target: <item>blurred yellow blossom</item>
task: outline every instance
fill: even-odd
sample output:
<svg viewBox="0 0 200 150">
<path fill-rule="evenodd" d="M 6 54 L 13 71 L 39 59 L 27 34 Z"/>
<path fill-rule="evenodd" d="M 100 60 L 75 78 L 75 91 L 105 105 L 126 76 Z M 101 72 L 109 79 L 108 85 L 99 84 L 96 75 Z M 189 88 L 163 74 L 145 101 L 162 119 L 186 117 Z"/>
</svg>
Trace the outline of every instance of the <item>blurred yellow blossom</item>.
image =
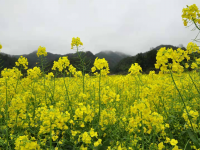
<svg viewBox="0 0 200 150">
<path fill-rule="evenodd" d="M 73 46 L 79 47 L 77 46 L 82 45 L 84 44 L 81 42 L 79 37 L 75 38 L 74 36 L 72 39 L 71 45 L 71 49 L 73 49 Z"/>
<path fill-rule="evenodd" d="M 44 47 L 39 46 L 37 53 L 38 58 L 41 54 L 42 55 L 47 56 L 46 48 Z"/>
</svg>

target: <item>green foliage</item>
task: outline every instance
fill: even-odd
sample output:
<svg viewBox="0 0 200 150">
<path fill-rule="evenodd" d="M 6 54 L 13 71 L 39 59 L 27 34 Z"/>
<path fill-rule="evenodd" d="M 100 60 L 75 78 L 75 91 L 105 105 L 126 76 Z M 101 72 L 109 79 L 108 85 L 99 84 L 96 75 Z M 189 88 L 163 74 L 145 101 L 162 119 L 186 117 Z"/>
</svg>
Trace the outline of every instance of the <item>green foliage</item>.
<svg viewBox="0 0 200 150">
<path fill-rule="evenodd" d="M 12 68 L 15 66 L 15 62 L 18 60 L 16 58 L 3 53 L 0 53 L 0 72 L 5 68 Z"/>
</svg>

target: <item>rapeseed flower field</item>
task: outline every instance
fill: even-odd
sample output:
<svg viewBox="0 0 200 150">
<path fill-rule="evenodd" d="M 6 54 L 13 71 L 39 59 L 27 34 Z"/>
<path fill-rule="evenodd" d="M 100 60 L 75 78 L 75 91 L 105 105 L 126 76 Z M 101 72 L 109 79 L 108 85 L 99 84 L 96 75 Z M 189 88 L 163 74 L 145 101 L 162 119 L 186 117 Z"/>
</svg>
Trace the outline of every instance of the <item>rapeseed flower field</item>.
<svg viewBox="0 0 200 150">
<path fill-rule="evenodd" d="M 195 43 L 189 42 L 186 51 L 179 48 L 177 50 L 162 48 L 157 53 L 155 68 L 160 69 L 159 75 L 152 71 L 147 75 L 142 74 L 142 68 L 136 63 L 130 67 L 128 75 L 121 75 L 109 76 L 109 65 L 105 59 L 96 58 L 94 65 L 91 69 L 95 76 L 89 76 L 85 71 L 84 60 L 81 59 L 82 71 L 78 71 L 70 63 L 67 57 L 61 57 L 57 62 L 55 61 L 51 72 L 46 75 L 44 72 L 43 58 L 47 55 L 46 48 L 39 46 L 37 55 L 41 60 L 42 67 L 27 68 L 28 60 L 21 56 L 16 63 L 16 67 L 10 69 L 5 68 L 1 73 L 0 84 L 0 149 L 31 150 L 41 150 L 45 149 L 66 150 L 134 150 L 139 149 L 144 150 L 148 149 L 155 150 L 181 150 L 200 149 L 200 141 L 199 137 L 200 127 L 200 120 L 199 116 L 200 106 L 200 73 L 195 70 L 199 68 L 200 62 L 200 58 L 196 58 L 196 61 L 191 64 L 192 72 L 184 72 L 184 68 L 189 68 L 189 63 L 181 64 L 184 59 L 189 60 L 189 54 L 196 52 L 200 53 L 199 47 Z M 188 20 L 194 21 L 195 25 L 200 23 L 200 19 L 196 18 L 200 16 L 198 9 L 195 4 L 183 9 L 184 26 L 187 26 Z M 71 48 L 76 47 L 77 53 L 79 46 L 84 45 L 78 37 L 72 39 Z M 22 78 L 21 71 L 17 67 L 27 69 L 27 78 Z M 61 72 L 64 78 L 56 78 L 56 72 Z M 170 58 L 173 63 L 168 63 Z"/>
</svg>

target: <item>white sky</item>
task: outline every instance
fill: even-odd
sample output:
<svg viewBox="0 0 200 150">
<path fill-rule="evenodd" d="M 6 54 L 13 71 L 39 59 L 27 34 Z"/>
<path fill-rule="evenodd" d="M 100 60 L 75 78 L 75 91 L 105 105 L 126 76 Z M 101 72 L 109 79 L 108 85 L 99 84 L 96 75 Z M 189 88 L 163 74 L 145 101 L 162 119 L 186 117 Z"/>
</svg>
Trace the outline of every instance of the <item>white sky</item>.
<svg viewBox="0 0 200 150">
<path fill-rule="evenodd" d="M 188 43 L 194 39 L 198 33 L 198 30 L 192 31 L 194 25 L 188 28 L 183 25 L 182 16 L 182 9 L 189 5 L 196 4 L 200 10 L 200 0 L 0 0 L 0 42 L 3 47 L 1 51 L 5 53 L 13 55 L 18 54 L 27 54 L 38 49 L 39 46 L 45 46 L 48 53 L 49 52 L 60 54 L 72 53 L 76 51 L 71 49 L 71 42 L 73 37 L 79 37 L 83 43 L 84 51 L 90 51 L 95 54 L 103 50 L 120 51 L 132 55 L 136 55 L 137 53 L 149 51 L 151 47 L 155 47 L 163 44 L 167 44 L 177 46 L 181 44 L 186 47 Z"/>
</svg>

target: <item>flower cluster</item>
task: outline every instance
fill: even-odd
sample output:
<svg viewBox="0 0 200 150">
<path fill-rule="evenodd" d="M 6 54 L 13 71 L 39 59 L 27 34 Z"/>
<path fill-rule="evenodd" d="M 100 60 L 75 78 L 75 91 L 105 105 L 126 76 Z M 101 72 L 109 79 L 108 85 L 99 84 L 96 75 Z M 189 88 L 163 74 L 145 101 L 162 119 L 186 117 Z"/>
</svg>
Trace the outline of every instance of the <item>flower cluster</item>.
<svg viewBox="0 0 200 150">
<path fill-rule="evenodd" d="M 82 144 L 80 148 L 83 149 L 87 149 L 87 147 L 84 147 L 84 146 L 85 143 L 87 145 L 92 143 L 93 139 L 92 140 L 93 137 L 97 138 L 98 136 L 97 132 L 94 132 L 94 130 L 92 127 L 91 130 L 89 132 L 85 132 L 80 135 L 79 136 L 79 142 L 81 138 L 82 140 L 82 141 L 84 144 L 83 144 Z M 96 147 L 100 145 L 102 141 L 102 139 L 98 139 L 95 143 L 94 141 L 94 147 Z"/>
<path fill-rule="evenodd" d="M 187 8 L 183 8 L 182 11 L 183 12 L 182 17 L 184 22 L 184 26 L 187 26 L 188 21 L 192 20 L 193 21 L 196 23 L 198 22 L 199 25 L 200 23 L 200 12 L 197 6 L 195 5 L 197 4 L 194 4 L 190 6 L 187 6 Z M 198 15 L 199 19 L 197 19 L 197 17 Z"/>
<path fill-rule="evenodd" d="M 91 107 L 88 105 L 87 107 L 83 105 L 81 104 L 83 103 L 78 104 L 80 105 L 79 108 L 78 107 L 75 111 L 75 115 L 73 116 L 75 121 L 78 120 L 83 120 L 85 123 L 90 122 L 93 120 L 94 114 L 92 111 Z M 83 123 L 81 122 L 80 121 L 79 126 L 82 126 Z M 83 94 L 82 98 L 84 96 Z"/>
<path fill-rule="evenodd" d="M 187 128 L 191 127 L 191 122 L 192 124 L 192 125 L 196 132 L 198 127 L 197 121 L 197 117 L 198 119 L 199 115 L 198 111 L 192 110 L 191 107 L 187 106 L 186 108 L 187 108 L 188 113 L 187 115 L 186 109 L 185 108 L 182 116 L 186 122 L 185 128 L 186 127 Z M 191 118 L 189 121 L 189 118 L 190 117 Z M 188 115 L 189 115 L 189 116 L 188 118 Z"/>
<path fill-rule="evenodd" d="M 107 126 L 112 125 L 114 125 L 116 122 L 117 121 L 116 116 L 116 109 L 115 108 L 111 108 L 108 112 L 107 109 L 102 110 L 100 118 L 99 126 L 100 125 L 102 130 L 104 131 L 107 127 Z"/>
<path fill-rule="evenodd" d="M 75 38 L 73 36 L 71 44 L 71 49 L 73 49 L 73 46 L 79 47 L 77 46 L 82 45 L 84 44 L 81 42 L 79 37 Z"/>
<path fill-rule="evenodd" d="M 94 65 L 91 69 L 92 72 L 95 72 L 96 70 L 100 70 L 100 74 L 104 76 L 108 74 L 109 72 L 109 67 L 108 62 L 104 59 L 106 58 L 100 59 L 97 57 L 95 60 Z"/>
<path fill-rule="evenodd" d="M 2 49 L 2 45 L 0 43 L 0 49 Z"/>
<path fill-rule="evenodd" d="M 5 69 L 1 71 L 1 73 L 2 77 L 7 78 L 11 78 L 18 79 L 22 76 L 24 76 L 20 73 L 22 72 L 17 69 L 19 68 L 13 67 L 13 69 L 11 69 L 3 68 Z"/>
<path fill-rule="evenodd" d="M 27 70 L 27 72 L 28 78 L 33 79 L 35 79 L 39 77 L 40 75 L 41 77 L 41 71 L 39 67 L 35 67 L 32 69 Z"/>
<path fill-rule="evenodd" d="M 18 127 L 27 128 L 28 126 L 26 112 L 27 111 L 23 108 L 26 108 L 26 96 L 28 97 L 28 93 L 24 93 L 25 96 L 22 98 L 19 96 L 15 96 L 17 97 L 13 98 L 9 108 L 8 107 L 9 115 L 11 116 L 9 121 L 8 122 L 8 126 L 14 130 L 15 125 L 16 126 Z"/>
<path fill-rule="evenodd" d="M 191 67 L 193 69 L 198 69 L 200 67 L 198 67 L 200 64 L 200 58 L 199 58 L 195 60 L 197 62 L 192 62 Z"/>
<path fill-rule="evenodd" d="M 140 72 L 141 70 L 142 72 L 142 69 L 138 63 L 134 63 L 136 64 L 132 64 L 128 71 L 128 73 L 129 71 L 131 75 L 135 74 L 139 74 Z"/>
<path fill-rule="evenodd" d="M 200 53 L 200 50 L 196 43 L 190 42 L 189 42 L 187 46 L 187 50 L 188 54 L 193 54 L 191 53 L 196 52 Z"/>
<path fill-rule="evenodd" d="M 36 115 L 38 119 L 38 120 L 36 121 L 41 122 L 40 129 L 38 134 L 40 135 L 44 135 L 51 132 L 52 136 L 52 140 L 55 141 L 58 139 L 59 131 L 64 131 L 68 129 L 68 126 L 66 124 L 70 118 L 70 113 L 69 115 L 68 111 L 64 111 L 66 112 L 64 113 L 59 110 L 59 108 L 54 108 L 54 107 L 52 104 L 49 109 L 45 106 L 46 107 L 41 107 L 36 110 Z M 34 120 L 31 120 L 31 126 L 34 126 Z"/>
<path fill-rule="evenodd" d="M 58 61 L 56 61 L 58 62 L 54 61 L 54 66 L 53 64 L 52 70 L 56 70 L 57 67 L 61 73 L 62 72 L 64 68 L 68 67 L 70 65 L 70 61 L 69 61 L 67 56 L 63 57 L 60 57 Z"/>
<path fill-rule="evenodd" d="M 97 140 L 99 141 L 94 142 L 94 147 L 96 147 L 100 145 L 101 144 L 103 144 L 101 142 L 103 141 L 100 139 Z"/>
<path fill-rule="evenodd" d="M 18 66 L 23 65 L 25 69 L 28 69 L 27 64 L 28 66 L 28 62 L 27 58 L 26 58 L 22 56 L 20 56 L 20 59 L 19 57 L 18 62 L 15 62 L 16 66 Z"/>
<path fill-rule="evenodd" d="M 51 72 L 49 72 L 48 75 L 45 76 L 49 79 L 48 80 L 52 79 L 50 78 L 55 76 L 54 75 L 52 72 Z"/>
<path fill-rule="evenodd" d="M 34 137 L 33 138 L 32 136 L 30 141 L 27 135 L 23 135 L 25 136 L 19 136 L 15 141 L 15 149 L 18 150 L 26 149 L 27 150 L 35 150 L 35 149 L 39 150 L 41 149 L 39 145 Z"/>
<path fill-rule="evenodd" d="M 172 150 L 182 150 L 180 149 L 179 149 L 177 145 L 178 141 L 174 139 L 169 140 L 171 139 L 167 137 L 166 137 L 165 143 L 168 143 L 172 145 L 173 146 L 174 146 Z"/>
<path fill-rule="evenodd" d="M 164 125 L 164 123 L 163 116 L 159 114 L 156 112 L 152 112 L 150 108 L 150 104 L 147 99 L 142 99 L 144 100 L 141 100 L 134 102 L 134 106 L 131 106 L 131 113 L 133 117 L 132 116 L 129 120 L 128 129 L 129 133 L 131 133 L 137 131 L 138 131 L 138 125 L 139 127 L 141 123 L 143 120 L 144 129 L 144 133 L 150 134 L 151 133 L 153 128 L 151 127 L 156 127 L 156 128 L 155 132 L 157 133 L 162 131 L 163 133 L 165 128 Z"/>
<path fill-rule="evenodd" d="M 82 135 L 82 141 L 86 144 L 90 144 L 91 143 L 91 139 L 90 135 L 86 132 L 85 131 Z"/>
<path fill-rule="evenodd" d="M 73 76 L 74 75 L 76 74 L 76 68 L 72 66 L 74 65 L 70 65 L 69 68 L 69 72 L 71 72 Z"/>
<path fill-rule="evenodd" d="M 68 128 L 65 123 L 66 122 L 70 119 L 70 115 L 67 110 L 65 113 L 61 112 L 60 111 L 58 108 L 55 108 L 51 105 L 49 109 L 45 108 L 47 107 L 42 107 L 37 110 L 36 112 L 37 116 L 41 116 L 37 118 L 40 118 L 40 121 L 43 121 L 43 129 L 41 127 L 40 129 L 40 133 L 44 133 L 48 132 L 43 130 L 45 128 L 48 130 L 51 128 L 48 127 L 46 127 L 53 123 L 57 124 L 56 126 L 52 125 L 52 129 L 54 129 L 54 127 L 58 127 L 57 128 L 62 130 L 63 129 L 68 129 Z"/>
<path fill-rule="evenodd" d="M 180 48 L 176 49 L 178 50 L 173 50 L 172 48 L 168 49 L 165 48 L 167 47 L 162 47 L 157 53 L 156 60 L 157 60 L 154 68 L 159 69 L 160 67 L 161 73 L 168 72 L 169 72 L 169 68 L 173 70 L 172 71 L 181 73 L 182 72 L 184 71 L 184 67 L 180 65 L 180 61 L 181 62 L 186 58 L 188 60 L 191 58 L 188 56 L 188 52 L 183 50 Z M 169 61 L 167 60 L 172 59 L 172 63 L 167 62 Z"/>
<path fill-rule="evenodd" d="M 44 47 L 39 46 L 37 53 L 38 58 L 41 54 L 42 55 L 47 56 L 46 48 Z"/>
</svg>

